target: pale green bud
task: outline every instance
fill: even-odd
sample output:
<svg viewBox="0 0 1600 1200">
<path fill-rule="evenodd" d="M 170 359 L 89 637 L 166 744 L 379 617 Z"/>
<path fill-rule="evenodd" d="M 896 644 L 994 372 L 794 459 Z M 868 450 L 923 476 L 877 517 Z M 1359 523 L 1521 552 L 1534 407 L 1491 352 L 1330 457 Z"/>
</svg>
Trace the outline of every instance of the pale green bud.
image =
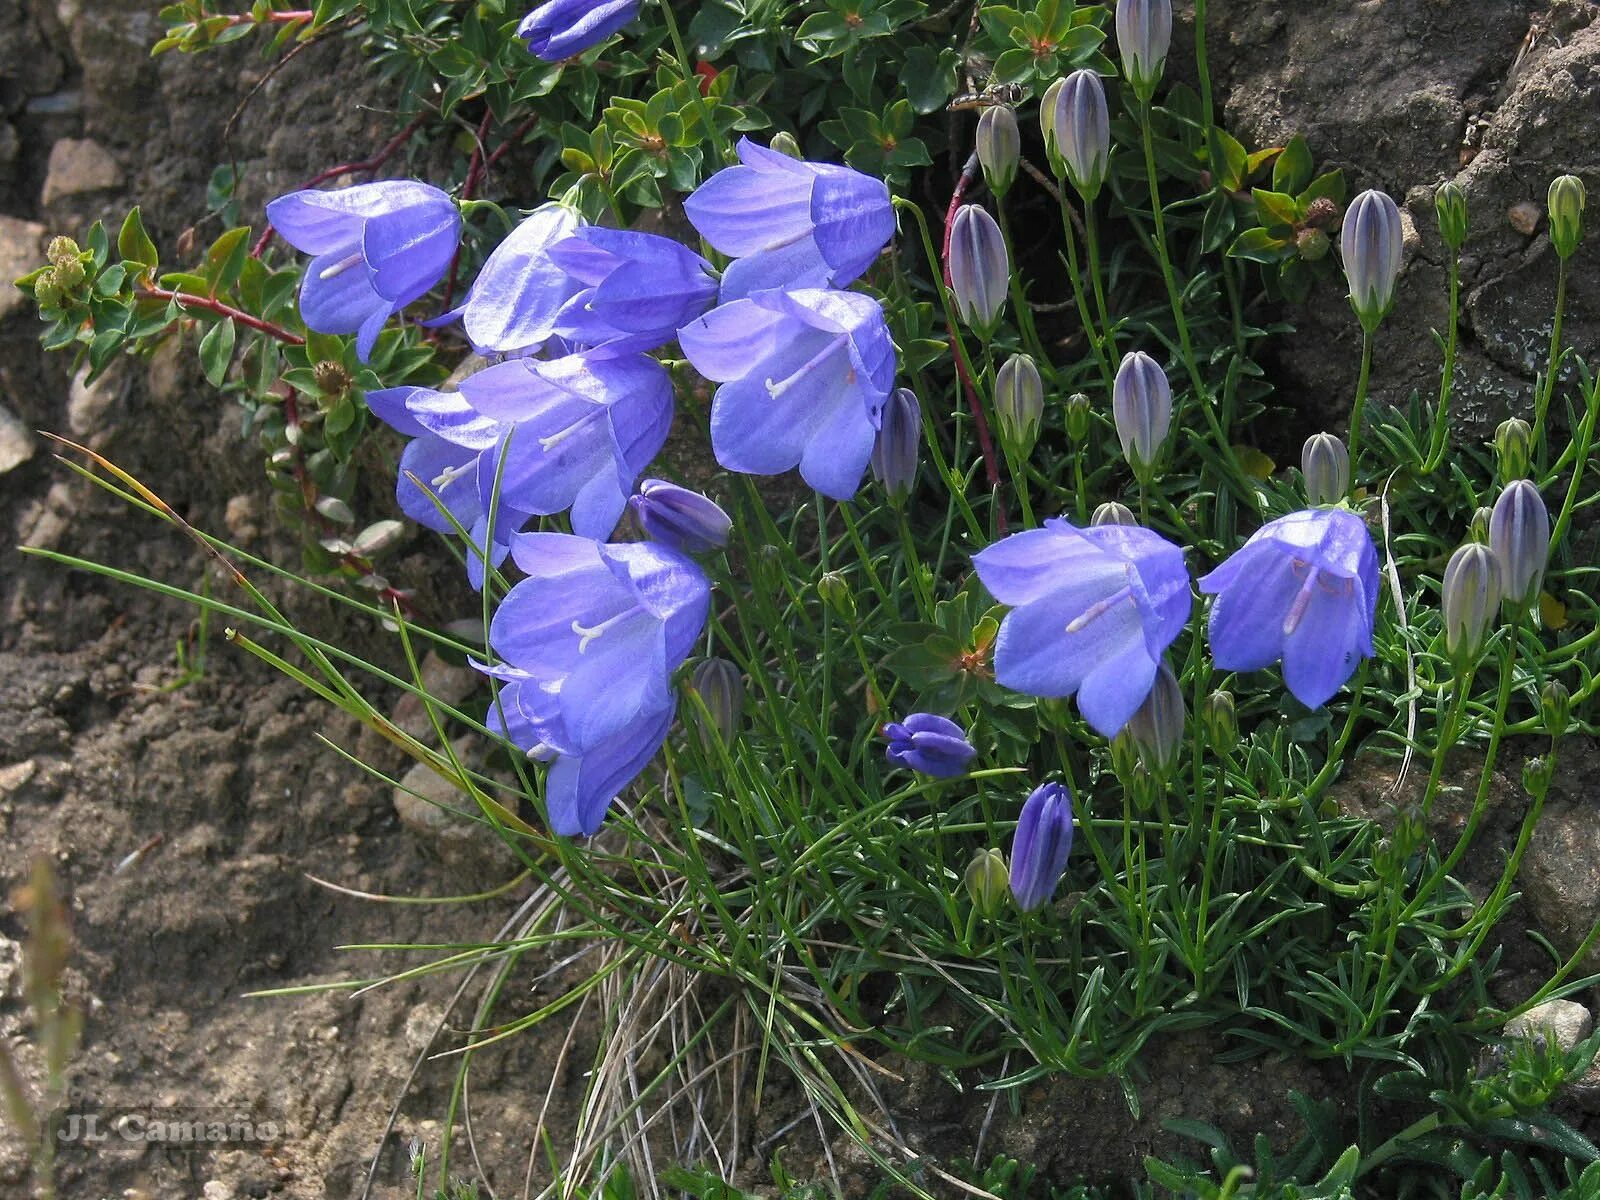
<svg viewBox="0 0 1600 1200">
<path fill-rule="evenodd" d="M 1586 198 L 1584 184 L 1577 176 L 1563 174 L 1551 183 L 1548 193 L 1548 213 L 1550 240 L 1559 257 L 1564 260 L 1573 254 L 1582 236 L 1582 219 Z"/>
</svg>

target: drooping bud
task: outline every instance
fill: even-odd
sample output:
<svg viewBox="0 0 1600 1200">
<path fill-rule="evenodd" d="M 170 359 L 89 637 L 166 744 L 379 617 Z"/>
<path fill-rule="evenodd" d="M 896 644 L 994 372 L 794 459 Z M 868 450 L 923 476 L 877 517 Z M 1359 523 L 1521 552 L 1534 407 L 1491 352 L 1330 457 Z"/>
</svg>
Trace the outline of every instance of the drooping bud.
<svg viewBox="0 0 1600 1200">
<path fill-rule="evenodd" d="M 1164 658 L 1159 664 L 1151 692 L 1129 720 L 1124 732 L 1132 741 L 1140 759 L 1152 776 L 1159 780 L 1167 778 L 1176 762 L 1184 740 L 1186 716 L 1186 708 L 1180 685 Z"/>
<path fill-rule="evenodd" d="M 1322 432 L 1308 438 L 1302 449 L 1302 468 L 1308 504 L 1315 506 L 1340 503 L 1348 495 L 1350 478 L 1349 452 L 1343 441 L 1332 434 Z"/>
<path fill-rule="evenodd" d="M 1011 858 L 1009 885 L 1016 904 L 1024 912 L 1040 908 L 1051 898 L 1061 878 L 1073 839 L 1071 796 L 1064 784 L 1049 782 L 1038 787 L 1025 802 L 1014 836 Z"/>
<path fill-rule="evenodd" d="M 1459 251 L 1466 240 L 1468 225 L 1467 201 L 1464 190 L 1452 180 L 1441 185 L 1435 195 L 1435 207 L 1441 239 L 1453 251 Z"/>
<path fill-rule="evenodd" d="M 1533 431 L 1530 425 L 1519 418 L 1512 417 L 1500 424 L 1494 436 L 1493 444 L 1496 452 L 1499 475 L 1503 484 L 1527 477 L 1531 459 Z"/>
<path fill-rule="evenodd" d="M 743 677 L 735 664 L 721 657 L 711 657 L 700 663 L 691 675 L 691 687 L 699 696 L 706 710 L 710 723 L 725 744 L 731 744 L 740 726 L 745 692 Z"/>
<path fill-rule="evenodd" d="M 1121 526 L 1134 526 L 1138 524 L 1137 518 L 1127 506 L 1115 501 L 1108 501 L 1099 505 L 1092 514 L 1090 524 L 1095 527 L 1112 525 Z"/>
<path fill-rule="evenodd" d="M 1237 722 L 1235 701 L 1232 694 L 1224 690 L 1217 690 L 1207 696 L 1201 710 L 1201 723 L 1209 744 L 1215 748 L 1222 749 L 1232 747 L 1237 741 Z"/>
<path fill-rule="evenodd" d="M 1355 197 L 1346 214 L 1340 236 L 1340 248 L 1349 287 L 1350 301 L 1364 330 L 1369 333 L 1374 331 L 1393 305 L 1395 287 L 1403 260 L 1403 229 L 1397 204 L 1382 191 L 1368 190 Z"/>
<path fill-rule="evenodd" d="M 898 507 L 903 504 L 913 487 L 917 470 L 922 429 L 919 403 L 910 389 L 900 388 L 891 393 L 884 406 L 870 459 L 872 474 L 885 490 L 892 504 Z"/>
<path fill-rule="evenodd" d="M 951 288 L 960 317 L 984 338 L 993 333 L 1004 307 L 1010 278 L 1010 264 L 1002 233 L 997 223 L 980 205 L 964 205 L 958 210 L 952 226 L 949 262 Z"/>
<path fill-rule="evenodd" d="M 1081 443 L 1087 438 L 1090 426 L 1091 402 L 1086 394 L 1079 392 L 1068 397 L 1065 406 L 1065 423 L 1069 438 L 1075 443 Z"/>
<path fill-rule="evenodd" d="M 799 144 L 792 134 L 787 131 L 778 131 L 770 140 L 770 149 L 797 160 L 803 160 L 805 156 L 803 151 Z"/>
<path fill-rule="evenodd" d="M 846 621 L 853 620 L 856 613 L 856 607 L 851 588 L 842 574 L 836 571 L 830 571 L 823 574 L 817 584 L 818 593 L 825 605 Z"/>
<path fill-rule="evenodd" d="M 1118 0 L 1115 16 L 1118 50 L 1124 76 L 1141 100 L 1148 102 L 1161 78 L 1171 38 L 1172 14 L 1170 0 Z"/>
<path fill-rule="evenodd" d="M 951 778 L 964 774 L 976 752 L 962 727 L 948 718 L 933 713 L 917 712 L 906 716 L 903 721 L 886 723 L 883 732 L 889 743 L 885 754 L 890 762 L 938 778 Z"/>
<path fill-rule="evenodd" d="M 1014 181 L 1020 158 L 1020 133 L 1014 110 L 1009 105 L 997 104 L 985 108 L 979 120 L 976 135 L 976 148 L 986 181 L 997 197 L 1003 197 Z"/>
<path fill-rule="evenodd" d="M 1514 481 L 1507 485 L 1496 502 L 1490 521 L 1490 545 L 1501 567 L 1503 601 L 1514 608 L 1523 609 L 1537 605 L 1550 549 L 1550 522 L 1547 508 L 1536 486 L 1526 479 Z"/>
<path fill-rule="evenodd" d="M 1040 118 L 1047 156 L 1058 179 L 1067 178 L 1086 201 L 1093 201 L 1103 185 L 1109 169 L 1110 131 L 1104 88 L 1098 74 L 1082 68 L 1051 84 L 1041 101 Z"/>
<path fill-rule="evenodd" d="M 1009 887 L 1009 875 L 1005 857 L 999 849 L 991 848 L 977 850 L 964 874 L 964 884 L 975 908 L 985 917 L 995 917 L 1003 903 Z"/>
<path fill-rule="evenodd" d="M 1564 735 L 1570 723 L 1571 709 L 1571 699 L 1569 689 L 1558 680 L 1549 680 L 1540 692 L 1541 711 L 1547 734 L 1554 739 Z"/>
<path fill-rule="evenodd" d="M 1548 213 L 1550 242 L 1560 258 L 1565 260 L 1573 254 L 1582 236 L 1582 216 L 1585 206 L 1586 194 L 1583 182 L 1575 175 L 1561 175 L 1551 182 L 1548 193 Z"/>
<path fill-rule="evenodd" d="M 1501 567 L 1492 548 L 1480 542 L 1469 542 L 1458 548 L 1449 559 L 1443 578 L 1441 601 L 1447 653 L 1458 674 L 1474 663 L 1482 651 L 1500 606 L 1502 590 Z"/>
<path fill-rule="evenodd" d="M 1489 539 L 1489 530 L 1493 509 L 1487 506 L 1479 506 L 1474 512 L 1469 524 L 1469 540 L 1487 544 Z"/>
<path fill-rule="evenodd" d="M 1170 427 L 1172 400 L 1170 385 L 1164 372 L 1154 359 L 1142 351 L 1134 351 L 1124 357 L 1116 375 L 1113 388 L 1113 418 L 1124 455 L 1141 481 L 1148 482 L 1152 469 L 1158 460 Z"/>
<path fill-rule="evenodd" d="M 640 485 L 638 494 L 629 500 L 629 508 L 642 529 L 653 540 L 691 554 L 702 553 L 726 547 L 732 521 L 718 505 L 703 495 L 661 479 L 646 479 Z"/>
<path fill-rule="evenodd" d="M 1042 420 L 1044 403 L 1043 382 L 1034 360 L 1029 355 L 1018 353 L 1010 356 L 997 371 L 995 382 L 995 406 L 1002 439 L 1013 453 L 1026 458 L 1037 441 Z"/>
</svg>

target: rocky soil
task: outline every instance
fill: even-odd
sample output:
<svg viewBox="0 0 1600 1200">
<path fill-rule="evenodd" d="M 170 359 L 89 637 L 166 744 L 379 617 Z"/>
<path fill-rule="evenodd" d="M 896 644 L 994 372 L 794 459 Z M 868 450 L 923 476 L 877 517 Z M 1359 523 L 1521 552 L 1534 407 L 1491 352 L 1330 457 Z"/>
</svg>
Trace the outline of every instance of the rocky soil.
<svg viewBox="0 0 1600 1200">
<path fill-rule="evenodd" d="M 515 865 L 492 850 L 474 850 L 318 742 L 318 734 L 399 772 L 397 758 L 209 631 L 204 677 L 177 689 L 176 644 L 196 637 L 194 610 L 16 553 L 18 546 L 60 550 L 196 589 L 208 567 L 182 538 L 107 497 L 54 462 L 37 429 L 83 438 L 141 476 L 197 527 L 225 530 L 257 552 L 292 562 L 292 545 L 273 529 L 256 450 L 240 438 L 238 412 L 203 385 L 186 350 L 127 365 L 90 388 L 36 349 L 33 315 L 21 296 L 0 286 L 0 820 L 5 838 L 0 884 L 19 884 L 33 855 L 49 856 L 69 893 L 76 946 L 69 981 L 88 1018 L 74 1101 L 91 1107 L 228 1108 L 288 1130 L 271 1143 L 212 1146 L 115 1142 L 66 1152 L 61 1189 L 67 1197 L 356 1196 L 381 1144 L 377 1195 L 405 1194 L 404 1144 L 414 1134 L 431 1141 L 449 1093 L 450 1063 L 429 1064 L 408 1092 L 404 1081 L 452 997 L 453 979 L 425 978 L 368 993 L 249 999 L 245 992 L 372 976 L 397 962 L 337 945 L 482 939 L 503 922 L 517 898 L 428 909 L 364 901 L 319 887 L 308 875 L 370 893 L 450 896 L 505 881 Z M 1573 170 L 1600 195 L 1600 21 L 1594 3 L 1511 0 L 1368 0 L 1289 6 L 1263 0 L 1212 0 L 1212 61 L 1228 125 L 1254 146 L 1305 132 L 1318 161 L 1345 167 L 1353 184 L 1404 196 L 1416 230 L 1396 314 L 1380 334 L 1375 392 L 1390 401 L 1434 388 L 1444 288 L 1430 195 L 1441 180 L 1459 179 L 1473 207 L 1459 396 L 1484 432 L 1526 397 L 1548 331 L 1555 263 L 1538 211 L 1548 178 Z M 243 213 L 332 163 L 366 156 L 393 128 L 384 95 L 364 80 L 358 46 L 333 41 L 311 48 L 274 76 L 243 44 L 196 60 L 150 59 L 157 0 L 0 0 L 0 279 L 18 276 L 38 261 L 45 239 L 139 204 L 169 254 L 190 222 L 206 235 L 205 185 L 219 163 L 239 164 Z M 1529 858 L 1529 894 L 1559 942 L 1574 943 L 1600 909 L 1594 773 L 1566 771 Z M 1041 1105 L 1030 1122 L 992 1133 L 986 1146 L 1076 1170 L 1097 1165 L 1065 1146 L 1095 1147 L 1104 1171 L 1171 1148 L 1149 1117 L 1137 1126 L 1112 1094 Z M 502 1192 L 519 1189 L 535 1113 L 553 1066 L 551 1050 L 524 1038 L 479 1065 L 473 1097 L 483 1158 Z M 1290 1079 L 1269 1063 L 1221 1076 L 1196 1042 L 1164 1049 L 1157 1099 L 1244 1131 L 1280 1121 Z M 1335 295 L 1288 314 L 1299 330 L 1271 365 L 1307 420 L 1344 410 L 1353 385 L 1356 327 Z M 910 1090 L 906 1136 L 955 1157 L 972 1152 L 986 1122 Z M 1600 344 L 1600 275 L 1590 246 L 1569 289 L 1569 338 L 1582 348 Z M 21 921 L 0 918 L 0 1033 L 17 1045 L 26 1031 L 16 968 Z M 323 602 L 299 598 L 292 612 L 308 625 L 392 657 L 394 650 Z M 465 600 L 434 583 L 420 543 L 394 570 L 446 608 Z M 24 1170 L 16 1145 L 0 1142 L 0 1192 L 17 1193 Z M 469 689 L 472 680 L 434 663 L 439 685 Z M 581 1094 L 577 1071 L 557 1089 L 559 1105 Z M 385 1121 L 396 1100 L 403 1114 L 385 1142 Z"/>
</svg>

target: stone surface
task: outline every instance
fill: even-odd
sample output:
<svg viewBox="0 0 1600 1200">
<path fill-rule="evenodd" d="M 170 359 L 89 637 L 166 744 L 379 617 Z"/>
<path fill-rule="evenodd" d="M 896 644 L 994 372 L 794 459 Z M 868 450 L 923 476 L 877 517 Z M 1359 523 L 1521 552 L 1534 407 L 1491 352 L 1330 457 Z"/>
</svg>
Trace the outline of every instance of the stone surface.
<svg viewBox="0 0 1600 1200">
<path fill-rule="evenodd" d="M 31 459 L 37 450 L 37 442 L 30 430 L 6 408 L 0 405 L 0 475 L 4 475 Z"/>
<path fill-rule="evenodd" d="M 46 228 L 38 223 L 0 215 L 0 322 L 19 311 L 32 310 L 33 306 L 27 295 L 12 285 L 14 280 L 44 264 Z"/>
<path fill-rule="evenodd" d="M 1532 1008 L 1526 1013 L 1507 1022 L 1503 1031 L 1507 1038 L 1528 1039 L 1538 1037 L 1550 1040 L 1564 1051 L 1569 1050 L 1589 1035 L 1593 1026 L 1593 1019 L 1588 1009 L 1581 1004 L 1568 1000 L 1551 1000 Z"/>
<path fill-rule="evenodd" d="M 424 762 L 411 766 L 391 793 L 399 822 L 415 836 L 424 851 L 473 881 L 485 881 L 493 877 L 495 864 L 504 860 L 492 832 L 477 818 L 475 802 Z M 469 736 L 452 742 L 457 758 L 471 769 L 481 761 L 481 743 Z"/>
<path fill-rule="evenodd" d="M 61 138 L 52 146 L 40 202 L 46 209 L 62 199 L 120 187 L 124 180 L 122 169 L 113 156 L 93 139 Z"/>
<path fill-rule="evenodd" d="M 1532 836 L 1518 881 L 1534 920 L 1561 952 L 1570 954 L 1579 947 L 1600 918 L 1600 821 L 1596 820 L 1595 780 L 1600 777 L 1600 754 L 1591 743 L 1570 738 L 1563 744 L 1561 758 L 1542 817 Z M 1591 945 L 1579 969 L 1580 975 L 1600 971 L 1600 945 Z"/>
<path fill-rule="evenodd" d="M 112 411 L 125 394 L 128 380 L 125 360 L 115 360 L 100 376 L 91 381 L 87 363 L 73 377 L 69 392 L 67 413 L 69 430 L 78 438 L 88 438 L 97 443 L 100 439 L 94 435 L 102 434 L 112 419 Z"/>
<path fill-rule="evenodd" d="M 474 669 L 448 662 L 435 651 L 429 651 L 419 664 L 420 686 L 438 703 L 458 707 L 481 685 L 483 677 Z M 421 698 L 406 692 L 397 703 L 391 715 L 393 722 L 410 735 L 431 743 L 435 740 L 432 722 Z"/>
</svg>

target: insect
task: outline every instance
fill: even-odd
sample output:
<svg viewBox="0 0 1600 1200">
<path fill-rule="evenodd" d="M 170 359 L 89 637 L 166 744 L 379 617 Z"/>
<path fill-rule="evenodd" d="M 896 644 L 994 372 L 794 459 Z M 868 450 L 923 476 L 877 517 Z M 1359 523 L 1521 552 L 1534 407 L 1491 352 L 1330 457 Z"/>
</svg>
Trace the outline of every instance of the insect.
<svg viewBox="0 0 1600 1200">
<path fill-rule="evenodd" d="M 947 107 L 949 111 L 967 111 L 999 106 L 1015 106 L 1027 96 L 1027 89 L 1022 85 L 1015 83 L 1004 83 L 961 93 L 951 100 Z"/>
</svg>

